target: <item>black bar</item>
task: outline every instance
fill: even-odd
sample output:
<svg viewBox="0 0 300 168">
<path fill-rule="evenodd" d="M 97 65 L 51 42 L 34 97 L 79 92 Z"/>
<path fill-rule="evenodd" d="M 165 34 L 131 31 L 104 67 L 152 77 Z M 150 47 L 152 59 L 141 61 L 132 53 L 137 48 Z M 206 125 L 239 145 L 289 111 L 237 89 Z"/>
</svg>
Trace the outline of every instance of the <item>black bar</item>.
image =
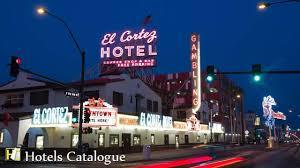
<svg viewBox="0 0 300 168">
<path fill-rule="evenodd" d="M 300 70 L 294 70 L 282 71 L 278 70 L 280 71 L 266 71 L 261 73 L 277 74 L 300 74 Z"/>
<path fill-rule="evenodd" d="M 260 73 L 265 74 L 300 74 L 300 70 L 284 70 L 286 71 L 282 70 L 273 70 L 271 71 L 263 71 Z M 228 71 L 230 72 L 218 72 L 215 74 L 229 74 L 233 75 L 238 74 L 253 74 L 253 72 L 251 71 L 230 71 L 232 72 Z"/>
<path fill-rule="evenodd" d="M 51 81 L 55 82 L 57 84 L 66 88 L 69 88 L 67 85 L 61 82 L 56 80 L 40 74 L 36 73 L 26 69 L 20 68 L 19 69 L 21 70 L 28 73 L 35 75 L 48 80 Z"/>
</svg>

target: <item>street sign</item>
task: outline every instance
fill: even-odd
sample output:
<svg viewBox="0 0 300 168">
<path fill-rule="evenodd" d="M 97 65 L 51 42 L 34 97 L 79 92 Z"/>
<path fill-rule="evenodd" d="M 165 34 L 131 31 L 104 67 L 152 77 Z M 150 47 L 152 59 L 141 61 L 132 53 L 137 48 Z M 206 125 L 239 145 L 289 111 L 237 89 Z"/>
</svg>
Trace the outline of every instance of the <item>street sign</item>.
<svg viewBox="0 0 300 168">
<path fill-rule="evenodd" d="M 65 92 L 65 96 L 72 97 L 79 97 L 79 93 L 78 92 L 66 91 Z"/>
</svg>

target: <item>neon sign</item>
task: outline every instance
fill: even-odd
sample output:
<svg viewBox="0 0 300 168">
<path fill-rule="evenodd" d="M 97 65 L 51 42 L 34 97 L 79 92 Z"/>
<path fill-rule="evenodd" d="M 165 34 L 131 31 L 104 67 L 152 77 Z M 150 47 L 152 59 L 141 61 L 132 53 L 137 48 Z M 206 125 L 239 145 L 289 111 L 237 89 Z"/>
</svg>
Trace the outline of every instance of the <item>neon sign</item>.
<svg viewBox="0 0 300 168">
<path fill-rule="evenodd" d="M 157 53 L 155 44 L 157 37 L 157 31 L 153 30 L 148 31 L 144 29 L 140 30 L 142 31 L 137 32 L 133 32 L 129 30 L 125 31 L 121 34 L 113 33 L 109 33 L 105 34 L 101 40 L 101 44 L 100 55 L 101 59 L 103 59 L 103 65 L 115 65 L 120 68 L 135 67 L 148 67 L 155 66 L 156 62 L 155 58 L 152 56 L 157 56 Z"/>
<path fill-rule="evenodd" d="M 277 104 L 274 99 L 273 97 L 269 96 L 263 98 L 262 106 L 263 108 L 263 115 L 265 118 L 266 119 L 265 124 L 266 125 L 271 128 L 273 127 L 275 123 L 275 119 L 277 119 L 286 120 L 286 116 L 282 113 L 281 112 L 277 112 L 273 111 L 272 106 L 276 106 Z"/>
<path fill-rule="evenodd" d="M 90 119 L 89 123 L 83 123 L 84 126 L 91 126 L 89 127 L 96 126 L 115 126 L 117 123 L 117 117 L 118 109 L 113 107 L 102 99 L 100 98 L 96 100 L 97 99 L 91 98 L 93 99 L 89 99 L 83 103 L 84 107 L 84 113 L 89 113 L 90 115 Z M 73 109 L 79 109 L 79 106 L 73 106 Z"/>
<path fill-rule="evenodd" d="M 168 116 L 162 116 L 162 119 L 160 115 L 148 113 L 144 113 L 142 112 L 140 116 L 139 121 L 141 126 L 157 128 L 173 128 L 173 126 L 172 117 Z"/>
<path fill-rule="evenodd" d="M 192 113 L 195 114 L 196 114 L 199 109 L 201 105 L 201 79 L 200 56 L 200 37 L 198 34 L 192 33 L 191 36 L 191 56 L 192 74 Z"/>
<path fill-rule="evenodd" d="M 68 112 L 68 107 L 54 107 L 52 108 L 46 108 L 40 109 L 42 108 L 36 108 L 34 111 L 33 115 L 32 124 L 33 126 L 44 127 L 66 126 L 71 126 L 72 114 Z"/>
</svg>

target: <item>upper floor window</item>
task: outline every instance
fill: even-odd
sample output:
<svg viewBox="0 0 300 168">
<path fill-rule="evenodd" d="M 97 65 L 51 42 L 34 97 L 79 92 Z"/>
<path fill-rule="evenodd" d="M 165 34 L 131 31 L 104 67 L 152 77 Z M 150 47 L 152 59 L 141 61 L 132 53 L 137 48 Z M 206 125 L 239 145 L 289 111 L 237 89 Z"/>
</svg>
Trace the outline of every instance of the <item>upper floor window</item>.
<svg viewBox="0 0 300 168">
<path fill-rule="evenodd" d="M 118 92 L 114 91 L 113 92 L 113 105 L 118 106 L 122 106 L 123 104 L 123 93 Z"/>
<path fill-rule="evenodd" d="M 4 107 L 11 107 L 22 106 L 23 104 L 24 98 L 24 94 L 11 94 L 13 95 L 8 95 L 6 98 L 5 102 Z"/>
<path fill-rule="evenodd" d="M 93 99 L 98 99 L 99 97 L 99 91 L 97 90 L 93 90 L 95 91 L 85 91 L 84 94 L 85 100 L 95 98 Z"/>
<path fill-rule="evenodd" d="M 30 94 L 30 105 L 43 105 L 48 104 L 49 92 L 48 90 L 44 91 L 40 91 L 32 92 Z"/>
<path fill-rule="evenodd" d="M 152 108 L 152 101 L 148 99 L 147 100 L 147 111 L 152 112 L 153 111 Z"/>
<path fill-rule="evenodd" d="M 158 112 L 158 102 L 157 101 L 153 101 L 153 112 Z"/>
</svg>

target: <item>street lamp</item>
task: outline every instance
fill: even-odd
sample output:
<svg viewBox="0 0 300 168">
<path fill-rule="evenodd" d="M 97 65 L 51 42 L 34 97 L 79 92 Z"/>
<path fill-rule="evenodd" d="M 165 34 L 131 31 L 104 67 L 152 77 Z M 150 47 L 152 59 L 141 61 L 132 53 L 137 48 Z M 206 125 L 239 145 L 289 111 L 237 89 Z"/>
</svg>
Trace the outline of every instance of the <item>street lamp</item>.
<svg viewBox="0 0 300 168">
<path fill-rule="evenodd" d="M 294 2 L 300 2 L 300 0 L 281 0 L 283 1 L 269 2 L 262 2 L 258 3 L 257 8 L 260 10 L 264 10 L 270 6 L 276 4 L 280 4 Z"/>
<path fill-rule="evenodd" d="M 60 22 L 67 28 L 68 32 L 76 46 L 78 51 L 81 56 L 81 78 L 79 91 L 80 93 L 80 100 L 79 117 L 79 135 L 78 146 L 79 152 L 82 152 L 81 148 L 82 146 L 82 132 L 83 114 L 83 102 L 84 94 L 83 90 L 84 86 L 84 82 L 85 64 L 85 51 L 80 48 L 78 43 L 75 38 L 73 33 L 70 29 L 67 23 L 61 18 L 51 13 L 46 9 L 44 7 L 40 7 L 37 9 L 37 13 L 40 15 L 42 15 L 46 14 L 54 18 Z"/>
<path fill-rule="evenodd" d="M 40 16 L 41 15 L 45 14 L 45 10 L 46 12 L 45 8 L 42 7 L 38 7 L 40 8 L 37 8 L 37 12 Z"/>
<path fill-rule="evenodd" d="M 245 130 L 244 125 L 244 118 L 243 109 L 243 105 L 242 94 L 239 93 L 236 95 L 237 99 L 240 99 L 240 110 L 241 124 L 241 144 L 244 144 L 245 141 L 244 128 Z"/>
</svg>

